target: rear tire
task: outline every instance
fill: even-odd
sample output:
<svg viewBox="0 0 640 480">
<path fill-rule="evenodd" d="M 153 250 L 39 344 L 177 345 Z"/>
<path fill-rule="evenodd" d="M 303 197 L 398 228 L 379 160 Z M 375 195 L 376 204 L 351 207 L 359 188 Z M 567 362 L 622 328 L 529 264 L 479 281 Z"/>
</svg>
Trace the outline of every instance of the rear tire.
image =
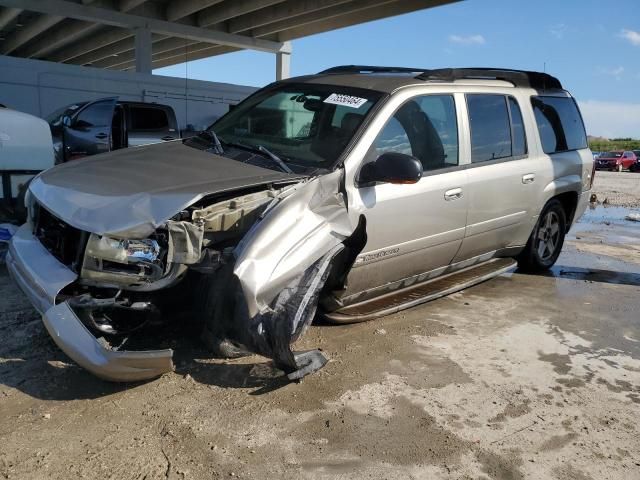
<svg viewBox="0 0 640 480">
<path fill-rule="evenodd" d="M 564 241 L 566 230 L 566 214 L 562 205 L 559 200 L 553 199 L 547 203 L 543 210 L 525 248 L 516 258 L 520 270 L 527 272 L 539 272 L 547 270 L 554 265 L 561 251 Z"/>
</svg>

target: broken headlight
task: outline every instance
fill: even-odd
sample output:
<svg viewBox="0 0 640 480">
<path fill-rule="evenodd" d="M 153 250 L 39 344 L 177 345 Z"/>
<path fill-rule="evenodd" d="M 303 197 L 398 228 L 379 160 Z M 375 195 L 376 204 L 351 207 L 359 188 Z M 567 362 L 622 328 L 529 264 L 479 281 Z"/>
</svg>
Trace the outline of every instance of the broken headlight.
<svg viewBox="0 0 640 480">
<path fill-rule="evenodd" d="M 166 257 L 167 248 L 161 243 L 162 239 L 149 238 L 140 240 L 118 239 L 91 234 L 86 245 L 84 259 L 80 277 L 83 283 L 93 285 L 112 285 L 119 288 L 136 287 L 155 282 L 163 278 L 167 272 Z"/>
</svg>

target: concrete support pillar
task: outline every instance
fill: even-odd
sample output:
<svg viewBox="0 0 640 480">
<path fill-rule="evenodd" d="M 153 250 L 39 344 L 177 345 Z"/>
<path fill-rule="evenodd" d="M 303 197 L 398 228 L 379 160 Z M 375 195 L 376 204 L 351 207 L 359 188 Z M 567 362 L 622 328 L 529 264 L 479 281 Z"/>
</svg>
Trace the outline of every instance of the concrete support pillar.
<svg viewBox="0 0 640 480">
<path fill-rule="evenodd" d="M 152 45 L 151 30 L 144 28 L 139 28 L 134 30 L 135 34 L 135 62 L 136 72 L 143 73 L 152 73 Z"/>
<path fill-rule="evenodd" d="M 276 52 L 276 80 L 281 80 L 286 79 L 290 77 L 291 50 L 291 46 L 290 42 L 285 42 L 286 47 L 285 52 Z"/>
</svg>

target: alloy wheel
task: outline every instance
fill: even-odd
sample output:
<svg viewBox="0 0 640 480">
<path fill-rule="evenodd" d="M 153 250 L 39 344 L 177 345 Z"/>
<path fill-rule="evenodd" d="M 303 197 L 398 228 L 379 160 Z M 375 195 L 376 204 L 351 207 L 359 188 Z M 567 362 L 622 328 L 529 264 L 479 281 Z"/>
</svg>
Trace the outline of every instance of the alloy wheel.
<svg viewBox="0 0 640 480">
<path fill-rule="evenodd" d="M 557 214 L 553 211 L 548 211 L 539 224 L 536 240 L 536 250 L 541 261 L 546 262 L 555 254 L 560 242 L 560 220 Z"/>
</svg>

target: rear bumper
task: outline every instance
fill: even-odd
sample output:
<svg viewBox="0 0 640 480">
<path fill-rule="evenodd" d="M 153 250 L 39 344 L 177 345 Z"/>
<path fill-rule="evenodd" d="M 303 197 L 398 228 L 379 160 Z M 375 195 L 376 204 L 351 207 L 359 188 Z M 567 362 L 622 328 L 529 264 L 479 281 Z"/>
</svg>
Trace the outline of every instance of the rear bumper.
<svg viewBox="0 0 640 480">
<path fill-rule="evenodd" d="M 48 252 L 32 234 L 28 225 L 23 225 L 13 237 L 6 259 L 6 263 L 11 276 L 40 313 L 47 330 L 57 345 L 71 358 L 81 366 L 101 378 L 112 381 L 136 381 L 154 378 L 173 370 L 172 350 L 136 351 L 115 351 L 102 343 L 92 335 L 66 302 L 56 303 L 56 297 L 61 290 L 75 280 L 77 276 Z"/>
</svg>

